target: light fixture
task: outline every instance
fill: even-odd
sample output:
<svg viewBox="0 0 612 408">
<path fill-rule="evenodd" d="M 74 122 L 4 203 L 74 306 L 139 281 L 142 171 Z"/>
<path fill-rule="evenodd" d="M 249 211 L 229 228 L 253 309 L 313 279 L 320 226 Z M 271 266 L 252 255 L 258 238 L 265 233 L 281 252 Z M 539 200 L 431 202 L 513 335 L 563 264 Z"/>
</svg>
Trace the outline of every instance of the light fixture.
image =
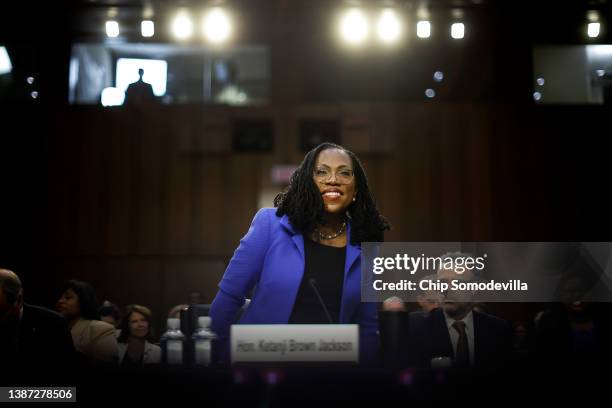
<svg viewBox="0 0 612 408">
<path fill-rule="evenodd" d="M 219 8 L 213 8 L 205 15 L 203 22 L 203 32 L 208 40 L 214 43 L 220 43 L 226 41 L 231 32 L 231 25 L 229 17 L 223 9 Z"/>
<path fill-rule="evenodd" d="M 172 31 L 176 38 L 180 40 L 184 40 L 190 38 L 193 33 L 193 23 L 187 11 L 183 10 L 179 11 L 172 22 Z"/>
<path fill-rule="evenodd" d="M 599 36 L 600 32 L 601 24 L 598 22 L 592 22 L 587 24 L 587 33 L 588 37 L 592 38 L 596 38 Z"/>
<path fill-rule="evenodd" d="M 454 39 L 463 39 L 465 34 L 465 28 L 464 24 L 460 22 L 456 22 L 451 25 L 451 37 Z"/>
<path fill-rule="evenodd" d="M 588 10 L 586 16 L 588 22 L 587 27 L 587 36 L 590 38 L 597 38 L 600 34 L 601 29 L 600 18 L 600 12 L 597 10 Z"/>
<path fill-rule="evenodd" d="M 420 38 L 429 38 L 431 34 L 431 25 L 429 21 L 427 20 L 422 20 L 417 22 L 417 36 Z"/>
<path fill-rule="evenodd" d="M 368 26 L 368 22 L 363 12 L 359 9 L 353 8 L 348 11 L 342 18 L 340 25 L 340 32 L 343 39 L 348 43 L 356 45 L 364 42 L 368 35 L 369 28 Z"/>
<path fill-rule="evenodd" d="M 105 22 L 106 33 L 109 38 L 113 38 L 118 37 L 119 33 L 119 25 L 117 21 L 111 20 Z"/>
<path fill-rule="evenodd" d="M 10 73 L 12 70 L 12 66 L 11 61 L 6 48 L 5 46 L 0 46 L 0 75 Z"/>
<path fill-rule="evenodd" d="M 111 106 L 119 106 L 123 104 L 125 99 L 125 93 L 121 90 L 117 88 L 113 87 L 107 87 L 102 90 L 101 97 L 101 102 L 102 106 L 106 107 Z"/>
<path fill-rule="evenodd" d="M 154 22 L 150 20 L 144 20 L 142 21 L 141 22 L 141 35 L 144 37 L 153 37 L 155 32 L 154 27 Z"/>
<path fill-rule="evenodd" d="M 537 102 L 541 100 L 542 96 L 541 92 L 535 91 L 533 94 L 533 100 Z"/>
<path fill-rule="evenodd" d="M 377 26 L 377 30 L 378 36 L 381 41 L 385 43 L 391 43 L 396 41 L 399 39 L 401 32 L 401 24 L 399 19 L 396 13 L 393 9 L 384 9 L 381 14 Z"/>
</svg>

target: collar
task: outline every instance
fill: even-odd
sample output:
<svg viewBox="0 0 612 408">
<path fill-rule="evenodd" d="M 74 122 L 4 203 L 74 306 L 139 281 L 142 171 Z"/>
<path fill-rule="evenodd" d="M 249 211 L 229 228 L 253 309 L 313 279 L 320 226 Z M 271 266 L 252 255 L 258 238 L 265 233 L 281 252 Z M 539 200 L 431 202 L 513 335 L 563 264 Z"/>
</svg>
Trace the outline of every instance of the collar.
<svg viewBox="0 0 612 408">
<path fill-rule="evenodd" d="M 345 270 L 349 270 L 354 262 L 358 259 L 361 254 L 361 247 L 359 244 L 355 245 L 351 244 L 350 238 L 351 236 L 351 219 L 348 217 L 346 231 L 347 235 L 346 256 Z M 280 223 L 292 236 L 294 242 L 303 257 L 304 257 L 304 246 L 303 237 L 291 224 L 286 213 L 281 218 Z"/>
<path fill-rule="evenodd" d="M 290 222 L 287 214 L 284 214 L 281 218 L 280 222 L 282 226 L 286 229 L 293 235 L 297 234 L 297 232 L 294 228 Z"/>
<path fill-rule="evenodd" d="M 466 326 L 466 331 L 473 327 L 473 312 L 471 309 L 466 316 L 462 319 L 459 320 L 464 322 Z M 445 318 L 446 324 L 448 329 L 451 330 L 453 324 L 456 320 L 450 316 L 443 309 L 443 313 Z"/>
</svg>

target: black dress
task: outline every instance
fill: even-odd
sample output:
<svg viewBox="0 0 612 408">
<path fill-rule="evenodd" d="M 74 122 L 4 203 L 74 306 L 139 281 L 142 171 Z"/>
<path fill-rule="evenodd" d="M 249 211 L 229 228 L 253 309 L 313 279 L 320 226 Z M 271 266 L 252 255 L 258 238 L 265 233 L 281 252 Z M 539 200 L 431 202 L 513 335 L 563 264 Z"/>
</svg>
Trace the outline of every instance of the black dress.
<svg viewBox="0 0 612 408">
<path fill-rule="evenodd" d="M 304 236 L 305 260 L 305 270 L 289 321 L 292 324 L 318 324 L 339 323 L 339 318 L 345 267 L 346 247 L 334 247 L 320 244 Z M 317 289 L 331 317 L 332 323 L 328 318 L 313 286 Z"/>
</svg>

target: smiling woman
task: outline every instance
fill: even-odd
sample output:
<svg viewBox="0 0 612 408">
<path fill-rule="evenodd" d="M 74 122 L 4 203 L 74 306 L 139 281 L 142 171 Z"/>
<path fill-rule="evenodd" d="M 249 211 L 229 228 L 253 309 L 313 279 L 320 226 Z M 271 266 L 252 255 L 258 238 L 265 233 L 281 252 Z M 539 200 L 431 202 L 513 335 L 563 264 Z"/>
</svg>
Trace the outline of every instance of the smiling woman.
<svg viewBox="0 0 612 408">
<path fill-rule="evenodd" d="M 276 196 L 274 203 L 276 209 L 264 208 L 257 213 L 248 232 L 242 239 L 219 285 L 219 291 L 211 307 L 212 329 L 218 336 L 215 353 L 221 361 L 227 360 L 229 328 L 251 289 L 256 288 L 253 299 L 239 321 L 243 324 L 360 324 L 360 361 L 371 361 L 378 348 L 378 331 L 377 309 L 375 304 L 361 302 L 361 241 L 381 242 L 388 223 L 378 211 L 362 165 L 353 153 L 339 145 L 324 143 L 307 153 L 303 161 L 292 176 L 288 188 Z"/>
<path fill-rule="evenodd" d="M 161 360 L 161 348 L 153 343 L 154 339 L 152 324 L 152 315 L 150 310 L 146 307 L 139 305 L 128 305 L 125 314 L 121 324 L 121 332 L 118 338 L 118 350 L 119 364 L 123 367 L 139 367 L 145 364 L 152 363 L 159 363 Z"/>
</svg>

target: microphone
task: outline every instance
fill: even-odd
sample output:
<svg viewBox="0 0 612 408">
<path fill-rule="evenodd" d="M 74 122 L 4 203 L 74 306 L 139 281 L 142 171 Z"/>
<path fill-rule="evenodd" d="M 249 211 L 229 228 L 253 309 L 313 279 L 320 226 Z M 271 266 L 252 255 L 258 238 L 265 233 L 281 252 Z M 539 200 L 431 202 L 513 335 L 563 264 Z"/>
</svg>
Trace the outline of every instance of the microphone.
<svg viewBox="0 0 612 408">
<path fill-rule="evenodd" d="M 330 324 L 334 323 L 328 310 L 316 286 L 316 279 L 314 278 L 309 278 L 309 283 L 311 287 L 316 295 L 321 305 Z"/>
</svg>

